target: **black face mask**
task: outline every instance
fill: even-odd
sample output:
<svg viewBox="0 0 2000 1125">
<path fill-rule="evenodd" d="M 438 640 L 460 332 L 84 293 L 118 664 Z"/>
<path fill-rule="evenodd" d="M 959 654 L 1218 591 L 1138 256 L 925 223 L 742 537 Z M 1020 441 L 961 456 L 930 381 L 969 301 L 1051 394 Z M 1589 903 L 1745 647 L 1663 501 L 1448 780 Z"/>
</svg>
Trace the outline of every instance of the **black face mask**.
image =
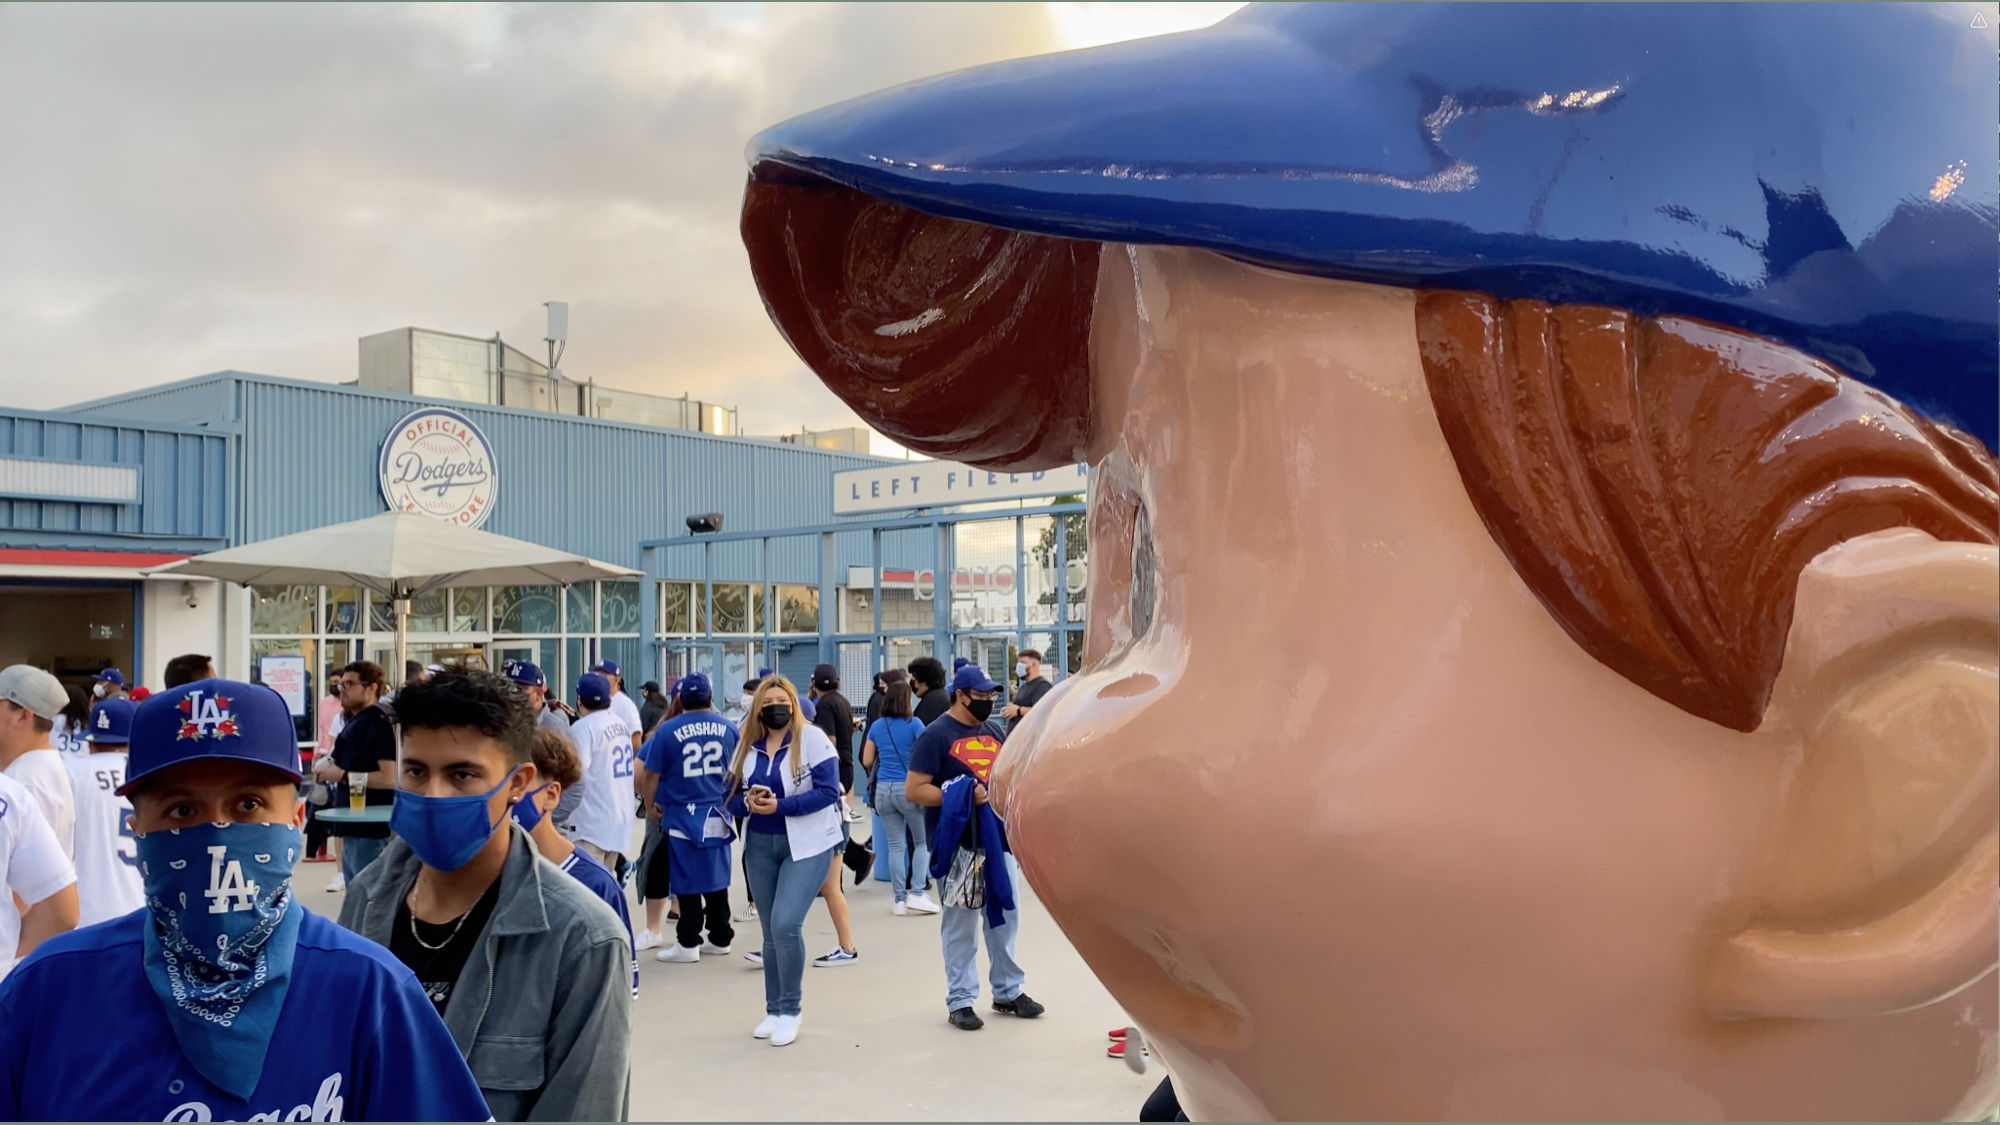
<svg viewBox="0 0 2000 1125">
<path fill-rule="evenodd" d="M 793 712 L 791 706 L 784 704 L 768 704 L 759 711 L 759 719 L 768 730 L 776 731 L 788 728 L 792 722 Z"/>
<path fill-rule="evenodd" d="M 974 719 L 979 722 L 984 722 L 991 716 L 995 700 L 987 699 L 968 698 L 966 705 L 967 709 Z"/>
</svg>

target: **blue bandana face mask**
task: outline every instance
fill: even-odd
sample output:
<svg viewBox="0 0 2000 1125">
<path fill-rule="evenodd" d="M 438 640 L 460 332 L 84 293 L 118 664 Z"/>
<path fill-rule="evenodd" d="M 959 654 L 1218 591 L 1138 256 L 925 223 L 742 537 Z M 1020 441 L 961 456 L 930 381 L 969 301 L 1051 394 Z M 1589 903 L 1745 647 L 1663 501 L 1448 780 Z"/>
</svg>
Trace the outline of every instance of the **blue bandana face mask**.
<svg viewBox="0 0 2000 1125">
<path fill-rule="evenodd" d="M 498 826 L 493 823 L 488 806 L 490 799 L 509 783 L 518 767 L 483 794 L 443 797 L 429 797 L 405 791 L 397 793 L 390 817 L 390 829 L 405 841 L 423 863 L 437 870 L 451 871 L 461 868 L 486 844 Z"/>
<path fill-rule="evenodd" d="M 524 831 L 532 832 L 545 816 L 535 801 L 536 796 L 549 786 L 545 785 L 530 790 L 513 806 L 511 815 L 515 822 L 521 826 Z"/>
<path fill-rule="evenodd" d="M 159 830 L 135 837 L 136 852 L 151 923 L 143 928 L 143 959 L 147 980 L 165 1008 L 171 1029 L 191 1065 L 207 1080 L 238 1098 L 248 1097 L 259 1081 L 266 1052 L 288 987 L 302 913 L 288 884 L 301 844 L 300 829 L 289 823 L 238 823 Z"/>
</svg>

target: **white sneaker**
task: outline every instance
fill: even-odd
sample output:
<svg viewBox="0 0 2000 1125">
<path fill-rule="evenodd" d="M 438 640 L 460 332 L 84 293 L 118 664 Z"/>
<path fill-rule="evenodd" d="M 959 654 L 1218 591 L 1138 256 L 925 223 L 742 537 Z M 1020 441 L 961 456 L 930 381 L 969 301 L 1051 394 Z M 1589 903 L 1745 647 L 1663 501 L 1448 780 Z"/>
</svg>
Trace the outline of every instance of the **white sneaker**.
<svg viewBox="0 0 2000 1125">
<path fill-rule="evenodd" d="M 636 951 L 643 951 L 661 946 L 663 942 L 661 935 L 654 931 L 642 929 L 636 938 Z"/>
<path fill-rule="evenodd" d="M 681 946 L 675 943 L 661 948 L 656 955 L 656 960 L 665 963 L 695 963 L 699 961 L 701 956 L 701 949 Z"/>
<path fill-rule="evenodd" d="M 325 889 L 329 893 L 338 893 L 344 890 L 345 884 L 344 874 L 337 872 L 336 873 Z"/>
<path fill-rule="evenodd" d="M 756 966 L 760 966 L 764 963 L 761 951 L 751 951 L 744 954 L 745 963 Z"/>
<path fill-rule="evenodd" d="M 802 1019 L 801 1015 L 779 1016 L 774 1031 L 769 1038 L 773 1046 L 782 1046 L 791 1044 L 798 1036 Z"/>
<path fill-rule="evenodd" d="M 813 960 L 814 967 L 840 967 L 855 963 L 858 959 L 858 950 L 853 950 L 837 947 L 831 952 Z"/>
<path fill-rule="evenodd" d="M 892 909 L 892 914 L 896 916 L 904 916 L 908 914 L 909 910 L 905 901 L 900 900 L 893 902 Z"/>
<path fill-rule="evenodd" d="M 754 903 L 746 903 L 742 910 L 733 916 L 733 921 L 753 921 L 758 919 L 757 909 Z"/>
<path fill-rule="evenodd" d="M 767 1015 L 756 1027 L 753 1031 L 753 1038 L 762 1039 L 770 1039 L 780 1025 L 781 1017 L 773 1015 Z M 793 1030 L 796 1035 L 796 1023 Z"/>
<path fill-rule="evenodd" d="M 941 907 L 923 894 L 911 894 L 906 901 L 907 907 L 911 912 L 923 914 L 939 914 Z"/>
<path fill-rule="evenodd" d="M 846 813 L 846 818 L 849 823 L 859 823 L 864 819 L 864 815 L 860 810 L 850 807 Z"/>
<path fill-rule="evenodd" d="M 705 940 L 699 948 L 699 954 L 714 956 L 725 956 L 731 954 L 731 946 L 719 946 L 709 940 Z"/>
</svg>

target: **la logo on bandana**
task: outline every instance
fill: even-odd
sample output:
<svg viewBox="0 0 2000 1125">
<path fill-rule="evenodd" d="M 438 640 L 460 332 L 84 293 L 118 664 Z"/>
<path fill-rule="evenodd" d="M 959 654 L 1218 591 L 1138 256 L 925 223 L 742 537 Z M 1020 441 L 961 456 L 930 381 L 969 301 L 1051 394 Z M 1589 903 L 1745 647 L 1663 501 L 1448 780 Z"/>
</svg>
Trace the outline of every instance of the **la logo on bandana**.
<svg viewBox="0 0 2000 1125">
<path fill-rule="evenodd" d="M 223 846 L 212 846 L 207 849 L 211 859 L 210 882 L 205 894 L 209 901 L 208 913 L 214 914 L 254 910 L 260 891 L 258 884 L 245 878 L 240 860 L 227 859 L 228 849 Z"/>
<path fill-rule="evenodd" d="M 196 739 L 235 736 L 240 733 L 236 718 L 230 710 L 231 698 L 218 694 L 205 697 L 202 691 L 193 691 L 181 699 L 178 708 L 184 717 L 177 735 L 177 739 Z"/>
<path fill-rule="evenodd" d="M 989 735 L 982 734 L 960 739 L 951 746 L 950 755 L 966 767 L 980 783 L 989 782 L 992 766 L 1002 746 L 999 740 Z"/>
</svg>

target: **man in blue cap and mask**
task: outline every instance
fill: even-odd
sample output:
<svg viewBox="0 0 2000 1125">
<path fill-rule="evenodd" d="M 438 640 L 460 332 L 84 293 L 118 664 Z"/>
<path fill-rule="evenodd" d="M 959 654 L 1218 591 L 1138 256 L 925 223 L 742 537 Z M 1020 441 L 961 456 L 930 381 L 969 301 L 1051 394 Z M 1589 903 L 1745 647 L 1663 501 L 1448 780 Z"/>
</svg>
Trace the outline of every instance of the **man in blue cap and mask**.
<svg viewBox="0 0 2000 1125">
<path fill-rule="evenodd" d="M 804 361 L 879 432 L 927 454 L 1010 471 L 1092 465 L 1087 664 L 1039 703 L 1002 755 L 992 794 L 1036 893 L 1169 1066 L 1194 1118 L 1955 1118 L 1992 1112 L 2000 813 L 1993 800 L 2000 405 L 1992 252 L 2000 232 L 1993 26 L 1958 5 L 1312 4 L 1252 6 L 1207 30 L 998 64 L 861 97 L 778 125 L 752 140 L 742 231 L 768 312 Z M 1287 670 L 1251 734 L 1224 728 L 1248 666 Z"/>
<path fill-rule="evenodd" d="M 531 752 L 535 720 L 519 687 L 507 678 L 478 669 L 449 669 L 407 686 L 397 695 L 401 784 L 390 823 L 394 836 L 380 858 L 349 884 L 340 923 L 387 948 L 414 972 L 464 1055 L 496 1120 L 624 1120 L 626 1113 L 633 963 L 627 926 L 596 893 L 543 860 L 510 812 L 538 785 Z"/>
<path fill-rule="evenodd" d="M 211 678 L 153 695 L 132 716 L 127 777 L 115 792 L 130 799 L 146 908 L 46 942 L 0 985 L 0 1117 L 9 1120 L 478 1120 L 490 1113 L 449 1035 L 411 973 L 380 948 L 304 910 L 290 885 L 304 818 L 294 726 L 285 702 L 269 687 Z"/>
</svg>

